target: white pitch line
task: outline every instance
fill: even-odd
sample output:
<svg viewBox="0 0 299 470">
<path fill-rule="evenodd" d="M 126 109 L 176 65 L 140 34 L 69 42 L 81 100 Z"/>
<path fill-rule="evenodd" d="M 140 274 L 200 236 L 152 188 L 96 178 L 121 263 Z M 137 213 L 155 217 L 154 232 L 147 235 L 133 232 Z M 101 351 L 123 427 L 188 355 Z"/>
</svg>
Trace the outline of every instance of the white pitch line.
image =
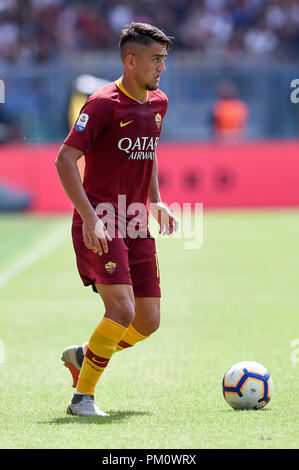
<svg viewBox="0 0 299 470">
<path fill-rule="evenodd" d="M 70 234 L 70 223 L 68 220 L 67 224 L 64 220 L 63 224 L 61 224 L 53 230 L 50 233 L 31 249 L 25 252 L 19 256 L 17 260 L 12 263 L 9 267 L 5 269 L 2 273 L 0 271 L 0 289 L 3 287 L 22 272 L 50 252 L 65 240 Z"/>
</svg>

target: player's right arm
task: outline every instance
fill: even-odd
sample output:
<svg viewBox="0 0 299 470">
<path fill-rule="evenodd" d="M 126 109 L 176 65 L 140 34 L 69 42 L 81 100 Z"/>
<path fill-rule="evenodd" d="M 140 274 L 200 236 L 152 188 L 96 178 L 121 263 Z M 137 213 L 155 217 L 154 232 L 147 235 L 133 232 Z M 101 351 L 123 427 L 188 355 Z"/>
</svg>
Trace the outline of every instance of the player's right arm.
<svg viewBox="0 0 299 470">
<path fill-rule="evenodd" d="M 78 168 L 77 162 L 84 154 L 82 151 L 63 143 L 55 163 L 58 174 L 65 191 L 74 206 L 81 217 L 83 222 L 82 229 L 84 242 L 87 248 L 100 255 L 104 252 L 108 253 L 108 246 L 107 241 L 111 241 L 111 239 L 106 228 L 102 222 L 98 217 L 94 209 L 90 203 L 85 193 Z"/>
</svg>

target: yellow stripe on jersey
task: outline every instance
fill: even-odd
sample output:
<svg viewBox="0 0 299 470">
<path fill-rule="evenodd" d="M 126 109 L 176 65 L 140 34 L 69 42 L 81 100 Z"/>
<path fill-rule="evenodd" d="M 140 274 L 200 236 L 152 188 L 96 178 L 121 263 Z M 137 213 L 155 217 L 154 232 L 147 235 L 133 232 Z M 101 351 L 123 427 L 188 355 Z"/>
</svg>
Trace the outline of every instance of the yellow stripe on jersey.
<svg viewBox="0 0 299 470">
<path fill-rule="evenodd" d="M 139 101 L 130 94 L 129 93 L 124 87 L 122 83 L 122 76 L 117 80 L 115 82 L 116 84 L 119 89 L 127 96 L 135 101 L 139 103 Z M 148 100 L 149 96 L 149 92 L 147 91 L 146 103 Z"/>
<path fill-rule="evenodd" d="M 160 278 L 159 264 L 158 261 L 157 253 L 155 253 L 156 266 L 157 270 L 157 277 Z"/>
</svg>

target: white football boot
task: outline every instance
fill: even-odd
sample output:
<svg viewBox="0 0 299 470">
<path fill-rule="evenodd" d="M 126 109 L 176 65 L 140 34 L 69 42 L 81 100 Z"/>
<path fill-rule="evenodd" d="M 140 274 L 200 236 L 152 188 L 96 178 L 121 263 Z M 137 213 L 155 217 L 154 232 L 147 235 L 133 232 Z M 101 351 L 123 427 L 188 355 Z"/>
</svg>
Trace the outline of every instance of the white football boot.
<svg viewBox="0 0 299 470">
<path fill-rule="evenodd" d="M 94 397 L 91 395 L 74 394 L 72 399 L 68 406 L 67 410 L 67 414 L 80 416 L 84 417 L 91 416 L 103 416 L 101 417 L 110 416 L 108 414 L 98 408 L 98 406 L 94 404 Z"/>
</svg>

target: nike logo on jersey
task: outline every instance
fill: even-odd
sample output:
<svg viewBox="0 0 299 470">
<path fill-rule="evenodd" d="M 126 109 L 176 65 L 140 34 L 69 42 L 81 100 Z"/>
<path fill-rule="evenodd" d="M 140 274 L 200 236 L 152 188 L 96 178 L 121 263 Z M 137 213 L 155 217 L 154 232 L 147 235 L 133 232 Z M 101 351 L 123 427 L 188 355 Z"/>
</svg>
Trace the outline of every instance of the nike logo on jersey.
<svg viewBox="0 0 299 470">
<path fill-rule="evenodd" d="M 133 120 L 130 120 L 130 121 L 123 123 L 121 120 L 120 124 L 120 127 L 124 127 L 133 122 Z"/>
</svg>

